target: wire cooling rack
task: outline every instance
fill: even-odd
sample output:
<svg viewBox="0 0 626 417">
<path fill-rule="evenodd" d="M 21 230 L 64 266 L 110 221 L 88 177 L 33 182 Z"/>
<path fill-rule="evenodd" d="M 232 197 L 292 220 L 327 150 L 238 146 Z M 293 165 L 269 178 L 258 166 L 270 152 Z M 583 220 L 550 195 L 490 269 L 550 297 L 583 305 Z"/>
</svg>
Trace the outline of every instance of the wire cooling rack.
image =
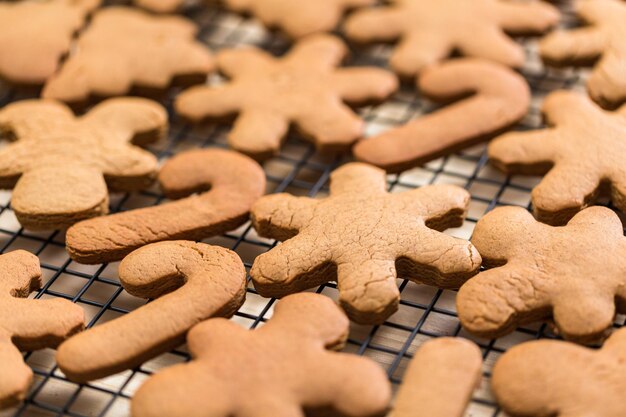
<svg viewBox="0 0 626 417">
<path fill-rule="evenodd" d="M 455 291 L 444 291 L 398 279 L 401 296 L 400 310 L 380 326 L 352 325 L 346 351 L 369 357 L 383 366 L 395 388 L 401 382 L 403 373 L 415 350 L 426 340 L 441 336 L 462 336 L 475 340 L 481 347 L 484 359 L 484 377 L 467 412 L 467 417 L 504 416 L 497 407 L 489 390 L 490 369 L 499 356 L 509 347 L 528 340 L 555 337 L 547 324 L 521 328 L 509 336 L 495 340 L 474 339 L 462 330 L 455 312 Z M 80 265 L 70 260 L 64 249 L 64 233 L 37 233 L 21 229 L 10 206 L 10 192 L 3 190 L 0 194 L 0 252 L 26 248 L 40 257 L 45 284 L 34 298 L 63 298 L 73 301 L 85 309 L 89 327 L 115 318 L 143 305 L 146 301 L 129 295 L 122 288 L 117 277 L 117 263 L 92 266 Z M 21 406 L 0 413 L 0 417 L 17 416 L 127 416 L 133 393 L 150 374 L 164 367 L 188 360 L 186 349 L 182 347 L 146 363 L 139 368 L 84 385 L 70 383 L 55 365 L 53 349 L 24 354 L 35 375 L 35 380 L 27 399 Z M 477 219 L 498 205 L 517 205 L 529 207 L 531 189 L 539 179 L 524 177 L 506 178 L 488 165 L 484 144 L 466 151 L 433 161 L 424 167 L 389 176 L 389 191 L 400 192 L 427 184 L 456 184 L 468 190 L 472 196 L 468 217 L 463 226 L 446 233 L 469 239 Z M 329 175 L 334 168 L 347 161 L 347 157 L 328 158 L 317 155 L 311 144 L 291 135 L 287 140 L 280 154 L 263 165 L 268 179 L 268 192 L 282 192 L 319 197 L 327 195 Z M 195 8 L 186 14 L 201 27 L 200 39 L 214 49 L 243 44 L 253 44 L 277 54 L 287 51 L 289 44 L 283 37 L 266 32 L 258 23 L 213 7 Z M 518 128 L 522 130 L 542 127 L 540 105 L 546 93 L 559 88 L 582 89 L 584 73 L 572 70 L 548 72 L 540 63 L 533 40 L 522 40 L 530 57 L 522 72 L 533 88 L 532 109 Z M 361 110 L 370 135 L 434 110 L 433 104 L 420 98 L 412 85 L 405 85 L 388 103 Z M 172 95 L 164 101 L 170 111 L 172 127 L 168 140 L 149 147 L 162 161 L 184 150 L 199 147 L 225 147 L 228 127 L 194 127 L 186 125 L 171 112 Z M 240 255 L 248 269 L 256 256 L 270 249 L 276 242 L 260 238 L 247 223 L 235 231 L 204 241 L 233 249 Z M 270 318 L 275 300 L 260 298 L 250 284 L 246 302 L 233 319 L 245 327 L 253 328 Z M 112 212 L 159 204 L 163 199 L 156 186 L 145 192 L 111 196 Z M 387 45 L 355 50 L 349 65 L 385 65 L 390 49 Z M 29 96 L 0 85 L 0 106 Z M 337 289 L 331 283 L 315 290 L 336 299 Z M 565 14 L 565 25 L 576 23 L 567 3 L 559 4 Z M 624 325 L 624 316 L 617 316 L 615 326 Z"/>
</svg>

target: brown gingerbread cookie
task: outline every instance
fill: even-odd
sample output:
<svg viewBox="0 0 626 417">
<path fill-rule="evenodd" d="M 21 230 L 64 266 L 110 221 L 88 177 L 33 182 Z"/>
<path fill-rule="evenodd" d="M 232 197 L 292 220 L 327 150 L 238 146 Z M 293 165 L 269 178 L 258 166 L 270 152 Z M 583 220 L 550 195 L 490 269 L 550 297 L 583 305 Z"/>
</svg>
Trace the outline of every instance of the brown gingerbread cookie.
<svg viewBox="0 0 626 417">
<path fill-rule="evenodd" d="M 398 277 L 442 288 L 457 288 L 466 280 L 477 272 L 481 262 L 480 255 L 469 242 L 439 232 L 448 228 L 462 225 L 469 201 L 469 193 L 459 187 L 448 185 L 429 186 L 397 194 L 388 193 L 385 172 L 363 163 L 350 163 L 331 173 L 330 197 L 320 200 L 283 194 L 272 195 L 261 198 L 252 208 L 251 215 L 254 227 L 261 236 L 286 241 L 256 258 L 250 273 L 258 292 L 265 297 L 280 297 L 333 281 L 338 281 L 339 301 L 352 320 L 361 323 L 381 323 L 397 310 L 400 296 L 396 281 Z"/>
<path fill-rule="evenodd" d="M 277 153 L 290 125 L 294 124 L 303 134 L 311 139 L 321 151 L 338 151 L 347 149 L 363 134 L 364 122 L 344 102 L 352 104 L 383 100 L 397 89 L 398 83 L 394 75 L 382 69 L 370 67 L 336 68 L 347 53 L 347 49 L 340 39 L 329 35 L 315 35 L 299 41 L 285 57 L 275 58 L 261 50 L 250 47 L 222 51 L 218 56 L 218 66 L 232 81 L 224 85 L 215 87 L 201 86 L 190 89 L 177 97 L 176 110 L 184 117 L 194 122 L 199 122 L 205 119 L 220 119 L 237 113 L 238 117 L 229 136 L 229 143 L 235 149 L 259 159 L 267 158 Z"/>
<path fill-rule="evenodd" d="M 613 334 L 599 351 L 556 340 L 541 340 L 529 342 L 516 346 L 505 353 L 494 365 L 492 380 L 492 390 L 499 404 L 510 416 L 537 417 L 553 416 L 558 417 L 623 417 L 626 413 L 626 402 L 622 396 L 626 387 L 626 329 L 621 329 Z"/>
<path fill-rule="evenodd" d="M 384 168 L 389 172 L 399 172 L 489 139 L 515 124 L 525 116 L 529 107 L 531 95 L 528 85 L 523 77 L 506 67 L 485 60 L 467 58 L 445 62 L 426 69 L 419 78 L 418 87 L 423 94 L 437 101 L 447 102 L 462 96 L 462 100 L 378 135 L 358 143 L 353 150 L 356 159 Z"/>
<path fill-rule="evenodd" d="M 185 0 L 133 0 L 133 3 L 138 6 L 156 13 L 168 13 L 176 11 L 185 3 Z"/>
<path fill-rule="evenodd" d="M 541 221 L 555 225 L 563 224 L 577 212 L 596 201 L 599 194 L 610 194 L 614 205 L 626 213 L 626 167 L 623 162 L 626 157 L 626 106 L 615 112 L 604 111 L 592 102 L 586 95 L 567 91 L 559 91 L 549 94 L 542 108 L 550 128 L 526 132 L 513 132 L 496 139 L 489 146 L 488 153 L 493 164 L 507 174 L 538 175 L 547 174 L 532 192 L 532 199 L 535 216 Z"/>
<path fill-rule="evenodd" d="M 370 359 L 345 353 L 329 352 L 343 346 L 349 332 L 349 321 L 331 299 L 319 294 L 303 293 L 289 296 L 278 302 L 271 318 L 264 326 L 250 331 L 224 319 L 210 319 L 196 326 L 188 333 L 187 344 L 194 358 L 191 362 L 170 367 L 150 378 L 136 393 L 131 404 L 132 417 L 155 417 L 159 416 L 180 417 L 200 416 L 225 417 L 282 417 L 303 416 L 305 411 L 327 416 L 369 417 L 383 415 L 390 400 L 391 392 L 385 372 Z"/>
<path fill-rule="evenodd" d="M 614 108 L 626 101 L 626 40 L 626 1 L 620 0 L 576 0 L 575 5 L 576 12 L 588 25 L 581 28 L 557 31 L 545 37 L 540 44 L 540 52 L 542 57 L 548 64 L 557 66 L 578 65 L 590 65 L 596 63 L 593 71 L 587 81 L 588 92 L 594 100 L 605 107 Z"/>
<path fill-rule="evenodd" d="M 315 33 L 331 31 L 336 28 L 342 17 L 349 10 L 373 4 L 375 0 L 326 0 L 306 1 L 280 0 L 224 0 L 225 6 L 229 9 L 236 12 L 250 14 L 260 20 L 266 27 L 279 29 L 292 38 L 300 38 Z"/>
<path fill-rule="evenodd" d="M 502 207 L 490 212 L 478 222 L 471 240 L 483 257 L 484 265 L 490 269 L 471 279 L 461 287 L 457 297 L 457 310 L 462 325 L 470 332 L 481 337 L 496 338 L 513 331 L 517 326 L 537 321 L 553 318 L 557 328 L 564 338 L 583 343 L 595 342 L 605 337 L 611 328 L 617 310 L 626 313 L 626 240 L 623 235 L 623 227 L 617 215 L 609 209 L 602 207 L 588 208 L 579 213 L 564 227 L 554 227 L 536 221 L 529 212 L 520 207 Z"/>
<path fill-rule="evenodd" d="M 88 13 L 99 4 L 99 0 L 46 0 L 38 1 L 0 2 L 0 71 L 0 77 L 12 83 L 23 85 L 41 85 L 56 71 L 62 56 L 68 52 L 74 35 L 84 24 Z"/>
<path fill-rule="evenodd" d="M 38 257 L 23 250 L 17 250 L 0 256 L 0 409 L 9 407 L 24 399 L 33 380 L 33 371 L 25 364 L 20 350 L 28 351 L 55 347 L 66 338 L 82 329 L 84 325 L 84 313 L 81 307 L 63 299 L 27 299 L 30 293 L 41 288 L 42 283 Z"/>
<path fill-rule="evenodd" d="M 108 213 L 108 188 L 117 191 L 131 191 L 144 188 L 152 184 L 158 168 L 157 160 L 152 154 L 135 146 L 154 142 L 166 134 L 168 124 L 167 113 L 160 104 L 141 98 L 119 98 L 103 102 L 81 117 L 75 117 L 71 110 L 61 103 L 50 100 L 27 100 L 14 103 L 0 109 L 0 134 L 15 141 L 0 151 L 0 187 L 14 189 L 11 205 L 19 221 L 24 227 L 35 230 L 47 230 L 65 228 L 79 221 Z"/>
<path fill-rule="evenodd" d="M 154 16 L 140 10 L 126 7 L 109 7 L 97 12 L 88 28 L 80 36 L 75 50 L 64 63 L 59 72 L 50 78 L 46 84 L 42 93 L 43 97 L 80 105 L 92 98 L 99 98 L 126 95 L 132 91 L 150 94 L 164 90 L 173 84 L 187 85 L 204 82 L 208 73 L 213 69 L 213 59 L 209 49 L 194 39 L 198 28 L 191 22 L 183 17 L 165 16 Z"/>
<path fill-rule="evenodd" d="M 230 151 L 218 149 L 199 149 L 181 153 L 166 162 L 159 173 L 158 179 L 166 197 L 181 200 L 124 212 L 80 222 L 69 229 L 66 236 L 66 248 L 72 259 L 78 262 L 92 264 L 120 260 L 134 250 L 147 244 L 160 241 L 185 239 L 198 241 L 236 228 L 246 222 L 251 205 L 265 192 L 265 174 L 258 164 L 246 156 Z"/>
<path fill-rule="evenodd" d="M 390 64 L 397 73 L 406 77 L 412 77 L 428 66 L 443 60 L 456 50 L 463 55 L 487 59 L 512 67 L 521 67 L 525 61 L 524 49 L 505 34 L 534 34 L 543 33 L 559 21 L 559 13 L 557 9 L 543 1 L 479 0 L 390 0 L 388 6 L 360 10 L 348 18 L 345 27 L 346 36 L 355 41 L 365 43 L 376 41 L 399 41 L 391 57 Z"/>
<path fill-rule="evenodd" d="M 133 295 L 153 301 L 119 318 L 94 327 L 68 340 L 59 347 L 57 361 L 61 369 L 70 380 L 84 382 L 100 378 L 135 367 L 183 343 L 188 330 L 196 324 L 211 317 L 231 317 L 244 302 L 246 290 L 246 271 L 240 258 L 233 252 L 224 248 L 186 241 L 173 241 L 150 244 L 134 251 L 121 262 L 119 269 L 120 282 L 126 291 Z"/>
<path fill-rule="evenodd" d="M 477 345 L 467 339 L 446 337 L 431 340 L 420 346 L 410 363 L 403 377 L 403 381 L 397 394 L 393 410 L 389 417 L 463 417 L 466 408 L 471 399 L 473 392 L 479 384 L 482 376 L 482 354 Z"/>
</svg>

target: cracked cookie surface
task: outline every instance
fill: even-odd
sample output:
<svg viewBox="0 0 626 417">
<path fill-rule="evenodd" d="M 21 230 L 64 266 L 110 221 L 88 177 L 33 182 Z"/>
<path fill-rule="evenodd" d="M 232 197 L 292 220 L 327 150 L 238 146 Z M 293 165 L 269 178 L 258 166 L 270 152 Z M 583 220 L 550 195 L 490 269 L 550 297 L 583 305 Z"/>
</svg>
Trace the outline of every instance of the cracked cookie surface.
<svg viewBox="0 0 626 417">
<path fill-rule="evenodd" d="M 471 333 L 481 337 L 497 338 L 513 331 L 517 326 L 552 318 L 559 332 L 564 338 L 582 343 L 592 343 L 604 338 L 611 330 L 616 311 L 626 312 L 626 244 L 621 221 L 612 210 L 602 207 L 591 207 L 580 212 L 563 227 L 554 227 L 536 221 L 528 211 L 520 207 L 502 207 L 494 210 L 479 220 L 471 240 L 481 254 L 488 270 L 480 273 L 462 286 L 457 296 L 457 310 L 462 326 Z"/>
<path fill-rule="evenodd" d="M 272 195 L 261 198 L 252 208 L 251 215 L 254 227 L 261 236 L 283 240 L 283 243 L 256 258 L 250 273 L 258 292 L 264 296 L 280 297 L 332 281 L 338 281 L 340 303 L 352 320 L 361 323 L 380 323 L 397 310 L 400 297 L 396 281 L 397 276 L 441 288 L 457 288 L 467 279 L 477 272 L 481 262 L 480 255 L 469 242 L 440 233 L 447 228 L 461 225 L 469 202 L 469 193 L 461 188 L 447 185 L 428 186 L 397 194 L 387 193 L 385 172 L 368 164 L 352 163 L 340 167 L 331 174 L 330 197 L 320 200 L 283 194 Z"/>
</svg>

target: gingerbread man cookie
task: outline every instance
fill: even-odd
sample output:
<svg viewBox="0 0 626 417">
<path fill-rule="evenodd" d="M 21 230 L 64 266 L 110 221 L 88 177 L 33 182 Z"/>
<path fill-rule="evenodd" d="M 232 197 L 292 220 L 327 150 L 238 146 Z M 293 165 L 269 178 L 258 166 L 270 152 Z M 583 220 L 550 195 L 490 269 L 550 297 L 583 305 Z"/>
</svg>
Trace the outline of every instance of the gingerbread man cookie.
<svg viewBox="0 0 626 417">
<path fill-rule="evenodd" d="M 579 212 L 565 227 L 554 227 L 538 222 L 522 207 L 502 207 L 490 212 L 478 222 L 471 240 L 483 257 L 485 266 L 491 269 L 470 280 L 461 287 L 457 297 L 457 310 L 462 325 L 470 332 L 481 337 L 496 338 L 513 331 L 518 325 L 553 318 L 557 328 L 564 338 L 583 343 L 595 342 L 604 338 L 611 329 L 616 311 L 626 312 L 626 242 L 620 220 L 614 212 L 604 207 L 592 207 Z"/>
<path fill-rule="evenodd" d="M 165 90 L 172 84 L 187 85 L 204 82 L 207 74 L 213 67 L 213 59 L 208 49 L 194 38 L 198 29 L 192 22 L 182 17 L 164 16 L 154 16 L 136 9 L 124 7 L 109 7 L 96 13 L 88 29 L 83 32 L 78 41 L 76 50 L 66 61 L 58 72 L 48 80 L 42 93 L 43 97 L 55 99 L 74 104 L 83 104 L 91 98 L 96 98 L 126 95 L 132 91 L 149 94 Z"/>
<path fill-rule="evenodd" d="M 68 52 L 73 36 L 84 24 L 89 11 L 99 4 L 99 0 L 46 0 L 38 1 L 0 2 L 0 71 L 0 77 L 13 83 L 23 85 L 41 85 L 56 71 L 62 56 Z"/>
<path fill-rule="evenodd" d="M 626 389 L 626 329 L 621 329 L 613 334 L 599 351 L 556 340 L 541 340 L 529 342 L 516 346 L 505 353 L 494 365 L 492 380 L 492 389 L 499 404 L 510 416 L 539 417 L 551 416 L 558 417 L 621 417 L 626 415 L 626 404 L 623 394 Z"/>
<path fill-rule="evenodd" d="M 81 117 L 75 117 L 71 110 L 63 104 L 49 100 L 29 100 L 17 102 L 0 109 L 0 133 L 16 141 L 0 150 L 0 187 L 14 189 L 11 205 L 19 221 L 24 227 L 35 230 L 45 230 L 65 228 L 78 221 L 108 213 L 108 190 L 131 191 L 145 188 L 153 181 L 158 167 L 156 158 L 152 154 L 137 147 L 136 144 L 145 144 L 158 140 L 166 133 L 168 124 L 166 110 L 158 103 L 138 98 L 120 98 L 103 102 Z"/>
<path fill-rule="evenodd" d="M 567 91 L 558 91 L 549 95 L 544 102 L 543 111 L 550 128 L 526 132 L 513 132 L 496 139 L 489 145 L 488 154 L 493 164 L 507 174 L 538 175 L 547 174 L 541 182 L 532 192 L 532 201 L 535 214 L 538 219 L 549 224 L 558 225 L 563 224 L 576 213 L 585 207 L 594 203 L 600 192 L 610 194 L 614 205 L 621 210 L 626 211 L 626 167 L 623 162 L 626 155 L 626 106 L 615 112 L 604 111 L 596 105 L 585 95 Z"/>
<path fill-rule="evenodd" d="M 187 344 L 195 360 L 165 369 L 149 379 L 136 393 L 131 404 L 132 417 L 194 417 L 198 416 L 227 417 L 282 417 L 303 416 L 305 412 L 321 412 L 325 415 L 359 417 L 379 416 L 383 414 L 390 400 L 391 392 L 385 372 L 370 359 L 345 353 L 328 352 L 328 349 L 341 349 L 348 335 L 349 323 L 346 317 L 330 298 L 317 294 L 303 293 L 290 296 L 278 302 L 271 319 L 263 326 L 252 331 L 246 330 L 224 319 L 211 319 L 196 326 L 188 333 Z"/>
<path fill-rule="evenodd" d="M 428 66 L 443 60 L 456 50 L 464 55 L 488 59 L 513 67 L 521 67 L 525 61 L 524 49 L 507 36 L 505 32 L 512 34 L 534 34 L 543 33 L 559 21 L 559 11 L 552 6 L 541 1 L 481 0 L 390 0 L 391 5 L 358 11 L 347 20 L 345 30 L 348 37 L 356 42 L 391 41 L 400 40 L 391 57 L 391 66 L 399 74 L 406 77 L 412 77 Z"/>
<path fill-rule="evenodd" d="M 196 324 L 210 317 L 231 317 L 244 302 L 246 289 L 246 271 L 240 258 L 233 252 L 224 248 L 186 241 L 158 242 L 141 248 L 128 255 L 121 263 L 119 269 L 120 281 L 125 290 L 133 295 L 153 301 L 119 318 L 94 327 L 68 340 L 59 347 L 57 361 L 61 369 L 70 380 L 81 382 L 97 379 L 138 366 L 142 363 L 174 348 L 184 342 L 186 332 Z"/>
<path fill-rule="evenodd" d="M 298 42 L 284 58 L 275 58 L 260 50 L 250 47 L 223 51 L 218 56 L 218 66 L 232 81 L 222 86 L 214 87 L 204 86 L 192 88 L 178 96 L 175 107 L 178 113 L 195 123 L 208 118 L 220 119 L 233 114 L 239 115 L 229 136 L 229 144 L 237 150 L 259 159 L 267 158 L 277 153 L 291 123 L 314 142 L 321 151 L 347 150 L 363 134 L 364 122 L 343 101 L 353 104 L 383 100 L 395 91 L 398 85 L 396 77 L 387 71 L 372 67 L 336 68 L 347 53 L 347 49 L 340 39 L 329 35 L 314 35 Z"/>
<path fill-rule="evenodd" d="M 55 347 L 66 338 L 82 329 L 84 325 L 84 313 L 81 307 L 63 299 L 26 299 L 30 293 L 39 289 L 42 284 L 38 257 L 28 252 L 18 250 L 0 255 L 0 367 L 1 371 L 0 384 L 0 409 L 9 407 L 24 399 L 33 380 L 33 371 L 25 364 L 20 350 L 28 351 Z"/>
<path fill-rule="evenodd" d="M 575 3 L 576 13 L 589 25 L 585 27 L 554 32 L 543 39 L 540 45 L 541 56 L 549 64 L 557 66 L 572 65 L 588 65 L 598 61 L 587 81 L 588 92 L 594 100 L 605 107 L 614 108 L 626 101 L 626 79 L 625 74 L 626 58 L 626 1 L 620 0 L 579 0 Z"/>
<path fill-rule="evenodd" d="M 66 247 L 71 258 L 81 263 L 93 264 L 120 260 L 134 250 L 147 244 L 167 240 L 200 240 L 237 228 L 248 220 L 250 207 L 265 191 L 265 175 L 262 168 L 253 160 L 235 152 L 213 148 L 193 150 L 181 153 L 166 162 L 159 173 L 158 179 L 166 197 L 180 200 L 155 206 L 128 211 L 80 222 L 67 230 Z"/>
<path fill-rule="evenodd" d="M 388 417 L 462 417 L 474 391 L 480 382 L 482 375 L 482 355 L 479 347 L 467 339 L 446 337 L 429 340 L 420 347 L 411 361 L 403 377 L 403 381 L 397 394 L 393 411 Z"/>
<path fill-rule="evenodd" d="M 463 97 L 463 100 L 373 137 L 356 144 L 353 151 L 357 159 L 383 168 L 390 172 L 399 172 L 486 140 L 512 126 L 524 117 L 530 104 L 531 93 L 527 83 L 523 77 L 506 67 L 484 60 L 467 58 L 448 61 L 425 70 L 419 78 L 418 85 L 421 93 L 438 101 L 447 102 L 451 99 Z"/>
<path fill-rule="evenodd" d="M 374 0 L 327 0 L 305 1 L 281 0 L 224 0 L 225 4 L 228 9 L 236 12 L 250 14 L 257 18 L 267 27 L 279 29 L 292 38 L 298 38 L 315 33 L 333 31 L 347 10 L 374 4 Z"/>
<path fill-rule="evenodd" d="M 386 192 L 386 177 L 383 170 L 361 163 L 350 163 L 331 173 L 330 197 L 320 200 L 283 194 L 270 195 L 262 198 L 253 206 L 251 214 L 254 227 L 261 236 L 278 239 L 285 242 L 256 258 L 250 273 L 258 292 L 265 297 L 280 297 L 333 281 L 338 281 L 339 301 L 352 320 L 361 323 L 380 323 L 397 310 L 400 297 L 396 281 L 398 277 L 442 288 L 457 288 L 466 280 L 477 272 L 481 262 L 480 255 L 470 243 L 438 232 L 462 224 L 470 198 L 469 193 L 459 187 L 447 185 L 428 186 L 398 194 Z"/>
<path fill-rule="evenodd" d="M 185 0 L 134 0 L 133 3 L 145 9 L 149 10 L 153 12 L 162 13 L 168 13 L 173 12 L 179 9 L 185 2 Z"/>
</svg>

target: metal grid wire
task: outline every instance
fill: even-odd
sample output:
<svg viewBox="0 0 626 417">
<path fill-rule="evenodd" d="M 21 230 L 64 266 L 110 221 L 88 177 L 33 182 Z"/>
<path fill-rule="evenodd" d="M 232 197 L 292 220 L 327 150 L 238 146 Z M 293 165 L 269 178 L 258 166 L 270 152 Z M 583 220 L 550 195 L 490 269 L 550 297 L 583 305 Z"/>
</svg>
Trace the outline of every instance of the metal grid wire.
<svg viewBox="0 0 626 417">
<path fill-rule="evenodd" d="M 483 382 L 475 394 L 466 416 L 502 416 L 488 389 L 491 366 L 506 349 L 523 341 L 554 336 L 547 325 L 528 326 L 497 340 L 474 339 L 463 331 L 456 316 L 453 291 L 444 291 L 398 279 L 401 296 L 400 310 L 380 326 L 352 326 L 346 351 L 370 357 L 384 367 L 395 388 L 401 382 L 404 369 L 418 346 L 428 339 L 440 336 L 463 336 L 475 340 L 481 347 L 485 361 Z M 26 248 L 40 257 L 45 284 L 34 298 L 60 297 L 73 301 L 85 309 L 89 327 L 113 319 L 143 305 L 146 301 L 131 296 L 123 290 L 117 277 L 117 263 L 92 266 L 80 265 L 70 260 L 64 249 L 64 236 L 61 232 L 37 233 L 21 229 L 10 207 L 10 192 L 0 192 L 0 252 Z M 124 416 L 129 414 L 129 401 L 133 393 L 150 374 L 164 367 L 190 359 L 186 349 L 182 347 L 146 363 L 139 368 L 84 385 L 74 384 L 65 379 L 54 363 L 54 350 L 47 349 L 24 355 L 35 374 L 35 381 L 26 401 L 18 407 L 0 413 L 0 417 L 17 416 Z M 487 165 L 485 146 L 481 145 L 398 175 L 389 176 L 389 191 L 400 192 L 426 184 L 443 183 L 457 184 L 470 191 L 472 195 L 468 218 L 463 226 L 447 232 L 468 239 L 477 220 L 495 206 L 512 204 L 529 207 L 531 188 L 538 182 L 537 178 L 507 178 Z M 336 166 L 347 161 L 347 157 L 328 158 L 318 155 L 311 144 L 293 136 L 288 138 L 280 154 L 264 164 L 268 180 L 268 192 L 287 192 L 321 198 L 327 193 L 329 174 Z M 285 52 L 290 44 L 279 35 L 267 33 L 255 22 L 213 7 L 192 9 L 186 14 L 201 27 L 200 38 L 214 49 L 245 43 L 259 46 L 276 54 Z M 558 88 L 582 89 L 581 73 L 573 70 L 555 72 L 545 70 L 537 57 L 533 41 L 524 41 L 531 59 L 522 71 L 533 88 L 533 107 L 518 130 L 541 128 L 540 102 L 547 93 Z M 420 98 L 412 85 L 405 85 L 388 103 L 361 110 L 370 135 L 434 110 L 432 104 Z M 173 94 L 164 101 L 171 114 L 171 130 L 168 140 L 148 148 L 162 161 L 183 150 L 199 147 L 225 147 L 228 127 L 195 127 L 183 124 L 170 110 Z M 276 242 L 260 238 L 247 223 L 236 231 L 204 241 L 236 250 L 249 270 L 254 257 L 270 249 Z M 259 297 L 250 284 L 246 302 L 233 319 L 244 326 L 253 328 L 270 318 L 274 301 Z M 112 212 L 159 204 L 163 199 L 156 186 L 138 194 L 112 195 L 111 204 Z M 355 51 L 349 65 L 384 65 L 391 49 L 385 45 Z M 0 85 L 0 106 L 24 98 L 24 94 Z M 321 286 L 316 291 L 336 298 L 338 292 L 333 284 Z M 567 4 L 561 4 L 568 26 L 575 22 Z M 624 325 L 624 317 L 618 316 L 615 326 Z"/>
</svg>

